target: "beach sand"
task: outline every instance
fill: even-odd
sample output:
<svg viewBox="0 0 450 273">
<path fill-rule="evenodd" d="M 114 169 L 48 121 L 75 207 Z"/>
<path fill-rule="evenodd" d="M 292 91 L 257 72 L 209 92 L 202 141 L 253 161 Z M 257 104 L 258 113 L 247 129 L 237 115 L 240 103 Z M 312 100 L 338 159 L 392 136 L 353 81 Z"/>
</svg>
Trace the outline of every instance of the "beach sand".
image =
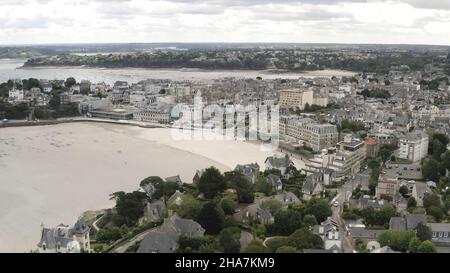
<svg viewBox="0 0 450 273">
<path fill-rule="evenodd" d="M 130 191 L 138 189 L 140 181 L 147 176 L 154 175 L 165 177 L 179 174 L 184 182 L 190 183 L 196 170 L 214 165 L 222 171 L 233 169 L 236 164 L 258 162 L 263 168 L 265 158 L 274 152 L 260 150 L 260 145 L 238 141 L 177 141 L 172 139 L 170 129 L 148 129 L 130 126 L 94 123 L 69 123 L 49 126 L 6 128 L 0 129 L 0 252 L 24 252 L 35 248 L 40 238 L 40 225 L 53 226 L 62 223 L 72 225 L 84 211 L 107 208 L 114 204 L 109 199 L 109 194 L 118 191 Z M 295 160 L 297 167 L 301 167 L 302 163 Z"/>
</svg>

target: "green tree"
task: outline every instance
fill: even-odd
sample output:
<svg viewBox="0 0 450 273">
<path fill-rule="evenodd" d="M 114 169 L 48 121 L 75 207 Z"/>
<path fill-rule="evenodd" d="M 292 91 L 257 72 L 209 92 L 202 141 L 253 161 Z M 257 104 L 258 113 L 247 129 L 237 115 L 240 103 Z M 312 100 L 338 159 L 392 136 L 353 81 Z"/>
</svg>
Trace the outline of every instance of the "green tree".
<svg viewBox="0 0 450 273">
<path fill-rule="evenodd" d="M 325 221 L 328 217 L 332 215 L 332 212 L 330 206 L 327 201 L 328 200 L 324 199 L 313 198 L 306 204 L 305 213 L 306 214 L 314 215 L 319 223 Z"/>
<path fill-rule="evenodd" d="M 438 181 L 441 174 L 441 168 L 439 162 L 433 159 L 425 159 L 423 162 L 422 169 L 422 173 L 425 180 L 429 180 L 437 182 Z"/>
<path fill-rule="evenodd" d="M 52 96 L 49 102 L 49 106 L 53 109 L 55 110 L 59 108 L 60 104 L 60 98 L 59 93 L 58 95 L 55 91 L 52 95 Z"/>
<path fill-rule="evenodd" d="M 368 163 L 368 167 L 373 170 L 374 169 L 379 169 L 381 166 L 380 158 L 376 157 L 371 159 L 370 159 Z"/>
<path fill-rule="evenodd" d="M 308 214 L 303 217 L 303 225 L 309 227 L 311 227 L 318 224 L 315 216 L 313 215 Z"/>
<path fill-rule="evenodd" d="M 432 206 L 440 207 L 441 205 L 441 200 L 439 196 L 433 193 L 425 193 L 423 200 L 423 206 L 427 209 Z"/>
<path fill-rule="evenodd" d="M 421 242 L 419 238 L 415 237 L 413 237 L 410 241 L 408 247 L 409 252 L 413 253 L 417 253 L 418 251 L 418 247 L 420 246 Z"/>
<path fill-rule="evenodd" d="M 436 248 L 432 242 L 428 240 L 421 242 L 420 246 L 418 246 L 417 251 L 419 253 L 435 253 L 437 252 Z"/>
<path fill-rule="evenodd" d="M 101 229 L 96 233 L 95 238 L 97 242 L 99 242 L 111 244 L 125 236 L 129 231 L 127 227 L 126 226 L 120 227 L 114 226 L 110 228 Z"/>
<path fill-rule="evenodd" d="M 422 241 L 431 240 L 432 236 L 432 232 L 430 228 L 425 224 L 421 222 L 417 225 L 416 230 L 416 234 L 418 238 Z"/>
<path fill-rule="evenodd" d="M 409 190 L 407 186 L 403 185 L 399 188 L 399 193 L 403 195 L 401 196 L 405 196 L 409 194 Z"/>
<path fill-rule="evenodd" d="M 413 197 L 409 197 L 407 203 L 407 208 L 415 208 L 417 206 L 417 202 L 415 198 Z"/>
<path fill-rule="evenodd" d="M 323 242 L 320 236 L 314 234 L 307 228 L 302 228 L 297 230 L 292 234 L 288 237 L 288 243 L 289 245 L 298 249 L 322 249 L 323 247 Z"/>
<path fill-rule="evenodd" d="M 206 247 L 215 245 L 214 238 L 215 237 L 209 236 L 191 237 L 183 235 L 179 237 L 178 242 L 178 248 L 177 252 L 180 253 L 193 253 L 200 252 L 200 249 Z"/>
<path fill-rule="evenodd" d="M 282 209 L 275 214 L 274 219 L 274 223 L 268 226 L 267 230 L 269 234 L 276 235 L 282 235 L 286 236 L 292 234 L 296 230 L 302 227 L 302 214 L 298 210 L 290 209 Z"/>
<path fill-rule="evenodd" d="M 430 135 L 429 140 L 430 146 L 429 144 L 429 149 L 428 153 L 431 155 L 439 154 L 439 150 L 440 150 L 443 145 L 445 148 L 450 142 L 449 141 L 449 137 L 445 134 L 436 132 L 432 132 Z M 442 146 L 441 145 L 434 146 L 435 140 L 436 140 L 442 144 Z M 438 151 L 434 151 L 435 148 L 437 148 L 438 150 Z"/>
<path fill-rule="evenodd" d="M 76 84 L 76 82 L 75 78 L 71 77 L 70 77 L 66 79 L 65 83 L 64 83 L 67 88 L 71 88 L 72 86 Z"/>
<path fill-rule="evenodd" d="M 441 163 L 442 167 L 448 170 L 450 170 L 450 151 L 448 151 L 444 152 L 441 156 Z"/>
<path fill-rule="evenodd" d="M 388 246 L 397 251 L 406 252 L 409 248 L 409 244 L 412 238 L 416 237 L 415 233 L 413 231 L 395 230 L 388 230 L 386 231 L 381 233 L 378 238 L 378 242 L 383 246 Z"/>
<path fill-rule="evenodd" d="M 198 217 L 202 208 L 202 202 L 190 195 L 187 194 L 182 196 L 182 201 L 180 205 L 176 208 L 175 209 L 178 215 L 183 218 L 196 220 Z"/>
<path fill-rule="evenodd" d="M 393 152 L 389 149 L 385 147 L 384 147 L 380 149 L 379 154 L 381 158 L 383 163 L 384 163 L 391 157 L 392 153 Z"/>
<path fill-rule="evenodd" d="M 268 253 L 269 250 L 264 246 L 262 241 L 257 239 L 255 239 L 250 242 L 250 244 L 241 252 L 244 253 Z"/>
<path fill-rule="evenodd" d="M 442 142 L 437 139 L 433 139 L 435 140 L 432 143 L 433 155 L 432 153 L 433 159 L 434 159 L 438 161 L 441 159 L 441 155 L 446 151 L 446 147 Z"/>
<path fill-rule="evenodd" d="M 266 177 L 261 176 L 256 183 L 256 191 L 263 193 L 267 196 L 268 196 L 272 195 L 273 191 L 273 186 L 268 182 Z"/>
<path fill-rule="evenodd" d="M 267 211 L 268 211 L 273 215 L 274 215 L 281 209 L 283 205 L 279 200 L 274 199 L 270 199 L 265 201 L 261 204 L 261 208 L 262 208 Z"/>
<path fill-rule="evenodd" d="M 113 193 L 111 196 L 111 199 L 116 201 L 116 206 L 115 206 L 117 213 L 121 220 L 123 220 L 125 225 L 131 226 L 135 225 L 139 219 L 139 218 L 143 216 L 144 202 L 147 198 L 146 193 L 135 191 L 130 193 L 120 192 Z"/>
<path fill-rule="evenodd" d="M 223 227 L 225 218 L 224 212 L 215 202 L 211 201 L 204 205 L 201 210 L 198 217 L 198 221 L 201 226 L 205 229 L 205 233 L 213 235 L 219 233 Z"/>
<path fill-rule="evenodd" d="M 264 239 L 266 235 L 267 230 L 265 225 L 263 224 L 258 224 L 257 226 L 256 224 L 255 231 L 255 235 L 259 238 L 260 238 Z"/>
<path fill-rule="evenodd" d="M 364 124 L 358 121 L 354 121 L 349 119 L 343 119 L 341 122 L 339 127 L 340 131 L 344 131 L 347 130 L 352 132 L 356 132 L 364 130 L 365 128 Z"/>
<path fill-rule="evenodd" d="M 280 247 L 276 250 L 276 253 L 297 253 L 300 251 L 294 247 L 288 246 L 282 246 Z"/>
<path fill-rule="evenodd" d="M 428 206 L 427 213 L 430 215 L 434 217 L 437 222 L 441 222 L 444 217 L 444 213 L 441 207 L 435 206 L 433 205 L 429 207 Z"/>
<path fill-rule="evenodd" d="M 254 190 L 253 184 L 251 183 L 243 177 L 241 177 L 235 181 L 237 196 L 239 202 L 242 203 L 246 203 L 248 204 L 253 203 L 255 191 Z"/>
<path fill-rule="evenodd" d="M 220 203 L 221 207 L 226 215 L 230 215 L 234 214 L 236 207 L 235 201 L 228 197 L 225 197 L 224 199 L 223 197 Z"/>
<path fill-rule="evenodd" d="M 177 182 L 167 182 L 165 181 L 161 178 L 157 176 L 151 176 L 146 178 L 140 182 L 140 186 L 143 187 L 148 184 L 152 184 L 154 186 L 155 190 L 155 191 L 151 197 L 153 200 L 157 200 L 161 198 L 162 197 L 166 198 L 166 199 L 173 195 L 176 191 L 181 189 L 181 188 Z"/>
<path fill-rule="evenodd" d="M 223 248 L 225 253 L 239 253 L 240 249 L 240 240 L 239 242 L 240 234 L 240 230 L 237 228 L 225 228 L 220 232 L 219 239 L 220 244 Z"/>
<path fill-rule="evenodd" d="M 200 178 L 198 182 L 197 186 L 200 192 L 203 193 L 206 198 L 214 198 L 218 193 L 223 192 L 226 188 L 226 184 L 224 176 L 222 175 L 218 169 L 214 167 L 209 167 L 211 168 L 207 168 Z"/>
</svg>

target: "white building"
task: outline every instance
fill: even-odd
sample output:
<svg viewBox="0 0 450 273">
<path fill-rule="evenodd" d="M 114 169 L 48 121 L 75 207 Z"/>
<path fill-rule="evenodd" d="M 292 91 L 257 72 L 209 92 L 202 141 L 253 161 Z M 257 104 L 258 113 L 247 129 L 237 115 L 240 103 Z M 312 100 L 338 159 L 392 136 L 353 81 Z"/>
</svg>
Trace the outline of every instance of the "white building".
<svg viewBox="0 0 450 273">
<path fill-rule="evenodd" d="M 339 233 L 339 225 L 335 220 L 330 217 L 328 217 L 325 221 L 320 224 L 313 227 L 313 232 L 321 237 L 324 243 L 324 249 L 327 250 L 333 250 L 334 253 L 339 252 L 341 251 L 342 245 L 341 238 L 340 240 Z"/>
<path fill-rule="evenodd" d="M 344 141 L 338 143 L 336 148 L 324 149 L 321 154 L 316 155 L 305 164 L 305 170 L 308 172 L 320 172 L 324 167 L 333 171 L 333 177 L 335 181 L 339 181 L 347 177 L 347 178 L 356 174 L 361 170 L 361 163 L 366 159 L 366 147 L 364 141 L 350 137 L 351 135 L 344 136 Z"/>
<path fill-rule="evenodd" d="M 417 162 L 426 157 L 428 153 L 429 137 L 425 132 L 421 131 L 414 131 L 416 132 L 409 133 L 405 136 L 399 139 L 399 144 L 400 148 L 398 157 L 400 158 L 409 160 L 413 162 Z"/>
<path fill-rule="evenodd" d="M 282 90 L 280 91 L 280 95 L 279 104 L 280 108 L 297 108 L 297 106 L 300 110 L 304 109 L 306 104 L 312 105 L 314 102 L 314 92 L 311 90 L 289 89 L 287 90 Z"/>
<path fill-rule="evenodd" d="M 279 131 L 285 140 L 291 140 L 310 148 L 315 151 L 319 151 L 323 149 L 335 146 L 338 140 L 338 135 L 337 126 L 330 124 L 318 124 L 313 120 L 309 118 L 285 117 L 280 119 Z"/>
<path fill-rule="evenodd" d="M 19 100 L 23 100 L 24 98 L 24 92 L 23 90 L 13 89 L 9 91 L 9 100 L 12 101 Z"/>
<path fill-rule="evenodd" d="M 153 123 L 165 124 L 169 124 L 170 122 L 170 112 L 167 108 L 167 110 L 160 109 L 162 110 L 154 109 L 148 109 L 146 110 L 140 110 L 134 113 L 134 119 L 138 121 Z"/>
<path fill-rule="evenodd" d="M 54 228 L 46 228 L 42 226 L 41 238 L 39 243 L 37 245 L 40 253 L 71 253 L 90 252 L 90 238 L 89 233 L 90 229 L 87 225 L 80 221 L 79 221 L 72 227 L 66 226 L 61 224 Z"/>
</svg>

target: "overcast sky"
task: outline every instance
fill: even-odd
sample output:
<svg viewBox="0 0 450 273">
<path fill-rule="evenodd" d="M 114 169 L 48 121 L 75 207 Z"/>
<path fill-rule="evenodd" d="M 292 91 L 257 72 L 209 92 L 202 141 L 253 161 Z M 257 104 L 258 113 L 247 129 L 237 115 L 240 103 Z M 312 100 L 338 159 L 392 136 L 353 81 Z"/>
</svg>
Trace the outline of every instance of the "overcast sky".
<svg viewBox="0 0 450 273">
<path fill-rule="evenodd" d="M 211 0 L 26 0 L 0 0 L 0 44 L 64 43 L 105 42 L 278 42 L 323 43 L 389 43 L 434 44 L 450 45 L 450 0 Z"/>
</svg>

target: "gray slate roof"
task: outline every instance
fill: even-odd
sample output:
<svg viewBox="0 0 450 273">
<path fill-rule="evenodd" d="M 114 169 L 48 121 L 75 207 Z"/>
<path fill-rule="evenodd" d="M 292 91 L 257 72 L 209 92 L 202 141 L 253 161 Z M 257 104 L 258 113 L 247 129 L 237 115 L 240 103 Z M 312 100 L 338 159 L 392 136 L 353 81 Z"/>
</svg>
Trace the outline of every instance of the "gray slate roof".
<svg viewBox="0 0 450 273">
<path fill-rule="evenodd" d="M 351 233 L 353 238 L 373 239 L 377 239 L 380 234 L 387 230 L 380 230 L 368 229 L 357 227 L 355 227 L 351 229 Z"/>
<path fill-rule="evenodd" d="M 427 222 L 427 218 L 425 214 L 408 214 L 405 216 L 406 220 L 406 227 L 409 231 L 410 230 L 416 229 L 417 225 L 422 222 L 422 223 L 426 224 Z"/>
<path fill-rule="evenodd" d="M 390 220 L 389 225 L 389 229 L 394 230 L 405 230 L 406 228 L 406 220 L 402 217 L 392 217 Z"/>
<path fill-rule="evenodd" d="M 268 182 L 275 188 L 276 188 L 283 185 L 280 177 L 276 175 L 272 174 L 269 174 L 267 177 Z"/>
<path fill-rule="evenodd" d="M 268 157 L 265 162 L 271 164 L 269 165 L 275 168 L 286 168 L 293 164 L 293 162 L 287 157 Z"/>
<path fill-rule="evenodd" d="M 176 239 L 169 235 L 165 233 L 159 232 L 154 231 L 149 233 L 143 240 L 138 248 L 137 253 L 173 253 L 178 246 Z"/>
</svg>

